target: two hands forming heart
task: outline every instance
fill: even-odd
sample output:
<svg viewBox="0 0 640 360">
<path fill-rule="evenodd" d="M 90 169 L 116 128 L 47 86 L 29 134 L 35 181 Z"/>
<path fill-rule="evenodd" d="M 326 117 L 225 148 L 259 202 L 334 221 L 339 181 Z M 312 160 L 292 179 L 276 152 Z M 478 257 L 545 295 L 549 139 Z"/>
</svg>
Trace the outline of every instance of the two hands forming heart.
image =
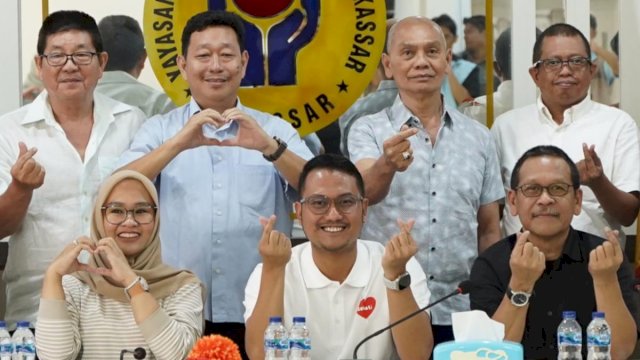
<svg viewBox="0 0 640 360">
<path fill-rule="evenodd" d="M 239 146 L 244 148 L 256 150 L 265 153 L 273 153 L 278 145 L 262 128 L 258 122 L 250 116 L 237 108 L 231 108 L 226 110 L 221 114 L 215 110 L 211 109 L 205 109 L 193 115 L 178 134 L 175 139 L 181 150 L 184 150 L 201 146 Z"/>
<path fill-rule="evenodd" d="M 110 237 L 104 238 L 95 243 L 86 237 L 80 237 L 65 247 L 61 253 L 53 260 L 47 271 L 52 272 L 61 277 L 68 274 L 78 271 L 84 271 L 108 277 L 113 283 L 125 288 L 137 276 L 130 266 L 125 256 L 114 240 Z M 99 256 L 105 267 L 96 267 L 89 262 L 79 261 L 84 257 L 81 253 L 93 256 Z"/>
</svg>

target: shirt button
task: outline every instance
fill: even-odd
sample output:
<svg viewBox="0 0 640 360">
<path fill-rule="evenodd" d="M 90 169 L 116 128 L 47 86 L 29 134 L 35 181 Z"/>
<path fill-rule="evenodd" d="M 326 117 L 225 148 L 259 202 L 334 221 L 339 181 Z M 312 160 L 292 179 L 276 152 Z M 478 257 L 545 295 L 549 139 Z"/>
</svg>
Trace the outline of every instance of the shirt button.
<svg viewBox="0 0 640 360">
<path fill-rule="evenodd" d="M 219 269 L 215 269 L 215 273 L 218 274 L 222 273 L 221 272 L 221 270 Z"/>
<path fill-rule="evenodd" d="M 435 168 L 436 166 L 436 164 L 432 164 L 432 168 Z"/>
<path fill-rule="evenodd" d="M 221 189 L 222 185 L 218 183 L 218 184 L 215 185 L 215 187 L 219 189 L 220 187 Z"/>
<path fill-rule="evenodd" d="M 218 210 L 217 212 L 216 210 L 216 215 L 221 216 L 222 214 L 222 212 Z"/>
<path fill-rule="evenodd" d="M 432 223 L 436 223 L 437 221 L 434 217 L 432 220 Z"/>
<path fill-rule="evenodd" d="M 434 190 L 432 193 L 432 196 L 435 196 L 436 194 L 436 193 Z"/>
<path fill-rule="evenodd" d="M 429 277 L 429 280 L 433 280 L 434 278 L 433 274 L 432 276 L 431 274 Z"/>
<path fill-rule="evenodd" d="M 222 160 L 222 157 L 221 156 L 217 156 L 217 160 L 220 161 Z"/>
<path fill-rule="evenodd" d="M 435 247 L 431 247 L 431 249 L 430 249 L 432 252 L 436 250 L 436 248 Z"/>
<path fill-rule="evenodd" d="M 216 243 L 218 244 L 221 244 L 222 242 L 222 241 L 218 239 L 217 241 L 216 239 Z"/>
</svg>

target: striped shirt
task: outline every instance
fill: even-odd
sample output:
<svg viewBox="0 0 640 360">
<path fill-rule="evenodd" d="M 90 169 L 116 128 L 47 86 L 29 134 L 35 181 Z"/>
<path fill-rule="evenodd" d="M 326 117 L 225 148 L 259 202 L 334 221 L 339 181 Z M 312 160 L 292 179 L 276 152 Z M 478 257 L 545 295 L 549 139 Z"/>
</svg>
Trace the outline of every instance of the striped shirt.
<svg viewBox="0 0 640 360">
<path fill-rule="evenodd" d="M 158 300 L 159 308 L 140 324 L 136 324 L 132 310 L 130 305 L 106 298 L 94 292 L 85 284 L 73 276 L 63 276 L 64 300 L 41 299 L 40 303 L 36 333 L 37 352 L 40 359 L 117 359 L 124 348 L 131 351 L 138 347 L 144 348 L 147 353 L 146 359 L 184 359 L 202 333 L 203 317 L 202 313 L 203 307 L 200 285 L 194 283 L 182 286 L 176 293 Z"/>
</svg>

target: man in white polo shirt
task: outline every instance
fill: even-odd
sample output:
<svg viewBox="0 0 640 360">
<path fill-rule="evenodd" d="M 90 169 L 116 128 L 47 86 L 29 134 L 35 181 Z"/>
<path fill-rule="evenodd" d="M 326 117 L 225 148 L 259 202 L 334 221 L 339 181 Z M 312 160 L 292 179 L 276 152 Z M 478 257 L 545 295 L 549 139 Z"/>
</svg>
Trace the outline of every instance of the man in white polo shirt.
<svg viewBox="0 0 640 360">
<path fill-rule="evenodd" d="M 533 65 L 528 71 L 540 90 L 540 95 L 535 103 L 506 113 L 498 118 L 492 129 L 499 153 L 501 172 L 505 188 L 508 189 L 512 170 L 518 158 L 529 149 L 538 145 L 554 145 L 565 151 L 578 166 L 583 192 L 582 212 L 573 218 L 572 226 L 576 229 L 605 238 L 603 230 L 606 226 L 621 231 L 621 225 L 627 226 L 633 223 L 640 207 L 640 150 L 637 125 L 628 114 L 618 109 L 594 102 L 588 96 L 589 86 L 596 69 L 590 58 L 590 43 L 579 30 L 569 24 L 554 24 L 548 28 L 537 38 L 533 52 Z M 503 220 L 505 235 L 516 233 L 522 228 L 519 220 L 505 209 Z"/>
<path fill-rule="evenodd" d="M 303 199 L 295 204 L 296 211 L 309 242 L 291 249 L 291 243 L 283 234 L 274 230 L 275 216 L 263 221 L 264 231 L 258 247 L 263 260 L 251 274 L 245 292 L 246 350 L 251 358 L 263 358 L 263 336 L 270 316 L 283 316 L 285 325 L 289 327 L 293 316 L 305 316 L 311 335 L 312 359 L 338 359 L 351 358 L 355 347 L 364 337 L 428 304 L 430 296 L 425 274 L 413 256 L 417 251 L 417 245 L 410 234 L 414 221 L 405 222 L 398 220 L 400 231 L 384 246 L 377 242 L 358 240 L 367 211 L 363 180 L 355 166 L 348 160 L 338 155 L 326 154 L 312 159 L 306 164 L 300 176 L 299 187 Z M 428 312 L 423 312 L 365 343 L 359 350 L 359 355 L 366 358 L 385 359 L 427 359 L 431 353 L 433 342 Z"/>
</svg>

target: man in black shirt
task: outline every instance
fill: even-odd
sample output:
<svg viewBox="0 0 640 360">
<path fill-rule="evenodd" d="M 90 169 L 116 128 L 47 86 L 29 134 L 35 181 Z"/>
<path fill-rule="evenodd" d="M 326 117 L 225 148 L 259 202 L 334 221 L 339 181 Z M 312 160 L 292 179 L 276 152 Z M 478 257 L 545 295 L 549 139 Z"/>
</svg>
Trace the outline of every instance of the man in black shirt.
<svg viewBox="0 0 640 360">
<path fill-rule="evenodd" d="M 563 310 L 574 310 L 583 329 L 587 327 L 593 311 L 603 311 L 611 329 L 611 358 L 628 358 L 634 350 L 637 336 L 637 326 L 633 317 L 637 310 L 634 302 L 632 270 L 619 244 L 617 231 L 606 230 L 607 240 L 570 228 L 572 217 L 580 213 L 582 196 L 577 167 L 562 150 L 553 146 L 537 146 L 524 153 L 514 167 L 508 199 L 512 214 L 518 215 L 523 226 L 523 231 L 505 238 L 482 253 L 471 270 L 471 279 L 476 286 L 470 295 L 471 308 L 486 311 L 493 319 L 505 323 L 505 339 L 522 343 L 526 359 L 557 359 L 556 331 Z M 582 346 L 586 357 L 586 345 Z"/>
</svg>

